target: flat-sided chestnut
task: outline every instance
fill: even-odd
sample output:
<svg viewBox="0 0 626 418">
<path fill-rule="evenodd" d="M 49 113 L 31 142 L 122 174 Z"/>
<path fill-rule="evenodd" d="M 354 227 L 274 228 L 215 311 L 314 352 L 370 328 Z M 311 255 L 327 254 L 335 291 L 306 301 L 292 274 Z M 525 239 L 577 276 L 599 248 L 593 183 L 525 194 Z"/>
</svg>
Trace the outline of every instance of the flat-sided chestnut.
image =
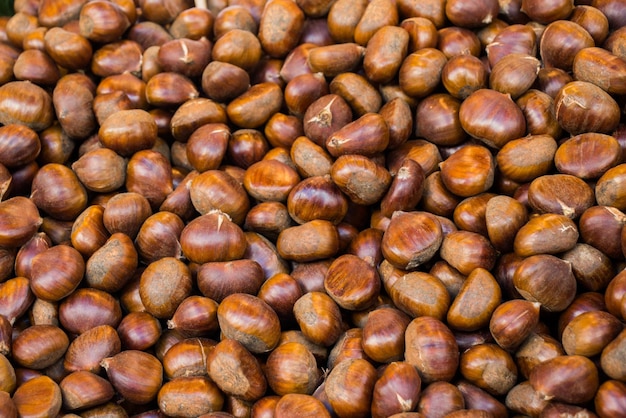
<svg viewBox="0 0 626 418">
<path fill-rule="evenodd" d="M 247 401 L 256 401 L 265 394 L 267 386 L 267 381 L 258 360 L 240 343 L 236 340 L 227 338 L 219 342 L 210 352 L 206 359 L 206 367 L 209 376 L 226 395 L 235 395 L 240 398 Z"/>
</svg>

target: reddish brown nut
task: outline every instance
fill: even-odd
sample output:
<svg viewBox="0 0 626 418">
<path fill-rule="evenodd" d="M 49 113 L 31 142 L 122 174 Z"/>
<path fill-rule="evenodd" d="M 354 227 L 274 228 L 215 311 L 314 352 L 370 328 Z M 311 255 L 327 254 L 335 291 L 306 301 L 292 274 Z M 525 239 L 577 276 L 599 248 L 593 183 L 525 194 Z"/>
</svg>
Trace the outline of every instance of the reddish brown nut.
<svg viewBox="0 0 626 418">
<path fill-rule="evenodd" d="M 74 172 L 66 166 L 56 163 L 50 163 L 42 166 L 33 179 L 31 194 L 31 198 L 38 208 L 58 220 L 65 221 L 73 221 L 87 206 L 87 195 L 84 187 Z"/>
<path fill-rule="evenodd" d="M 556 140 L 549 135 L 532 135 L 521 138 L 513 139 L 504 145 L 496 155 L 496 160 L 500 171 L 503 175 L 512 180 L 520 182 L 526 182 L 531 181 L 540 176 L 547 174 L 554 164 L 554 157 L 558 147 Z"/>
<path fill-rule="evenodd" d="M 326 385 L 325 392 L 333 409 L 341 414 L 356 416 L 363 416 L 370 412 L 370 408 L 376 377 L 376 372 L 372 364 L 363 359 L 350 359 L 342 362 L 333 368 L 326 379 Z M 355 380 L 360 383 L 354 385 Z M 348 397 L 344 395 L 350 393 Z"/>
<path fill-rule="evenodd" d="M 404 313 L 397 309 L 389 307 L 381 307 L 371 311 L 368 315 L 363 331 L 362 343 L 364 352 L 373 360 L 383 363 L 401 360 L 404 353 L 404 334 L 411 318 Z"/>
<path fill-rule="evenodd" d="M 320 377 L 320 371 L 317 366 L 316 359 L 306 346 L 298 342 L 287 342 L 276 347 L 269 355 L 266 364 L 266 374 L 269 386 L 273 391 L 279 395 L 285 395 L 291 393 L 311 395 L 317 387 Z"/>
<path fill-rule="evenodd" d="M 305 19 L 305 15 L 301 8 L 294 2 L 290 1 L 280 0 L 271 3 L 264 7 L 259 23 L 258 36 L 262 47 L 270 56 L 280 58 L 284 57 L 296 46 L 303 31 Z"/>
<path fill-rule="evenodd" d="M 486 237 L 478 233 L 467 231 L 460 230 L 450 232 L 444 236 L 440 249 L 440 256 L 452 266 L 458 270 L 461 274 L 468 275 L 476 268 L 482 268 L 486 270 L 491 270 L 495 264 L 496 260 L 496 250 Z"/>
<path fill-rule="evenodd" d="M 324 280 L 324 287 L 326 291 L 340 307 L 350 310 L 361 310 L 372 306 L 379 294 L 381 283 L 377 270 L 370 264 L 366 261 L 354 255 L 349 254 L 345 254 L 336 258 L 330 266 Z M 358 276 L 358 280 L 351 279 Z"/>
<path fill-rule="evenodd" d="M 547 213 L 530 218 L 527 223 L 520 227 L 514 239 L 513 248 L 516 254 L 524 257 L 536 254 L 557 254 L 571 249 L 575 246 L 579 236 L 579 232 L 574 222 L 568 217 L 561 214 Z"/>
<path fill-rule="evenodd" d="M 594 46 L 594 41 L 590 34 L 580 25 L 572 21 L 563 19 L 551 22 L 545 28 L 539 42 L 539 52 L 545 67 L 554 67 L 569 71 L 571 70 L 575 55 L 582 49 Z"/>
<path fill-rule="evenodd" d="M 554 138 L 560 138 L 562 134 L 562 129 L 555 116 L 554 111 L 554 102 L 553 97 L 542 91 L 531 88 L 516 100 L 516 104 L 520 107 L 526 119 L 528 133 L 532 135 L 548 135 Z"/>
<path fill-rule="evenodd" d="M 336 227 L 332 222 L 325 220 L 313 220 L 300 225 L 291 227 L 284 230 L 280 233 L 277 239 L 276 245 L 279 255 L 285 259 L 300 262 L 307 262 L 322 259 L 333 256 L 337 253 L 339 246 L 339 238 Z"/>
<path fill-rule="evenodd" d="M 227 105 L 226 109 L 229 119 L 238 126 L 242 128 L 257 128 L 264 124 L 273 114 L 279 111 L 283 101 L 282 90 L 276 83 L 266 82 L 254 85 L 244 93 L 233 100 Z"/>
<path fill-rule="evenodd" d="M 539 415 L 549 404 L 532 386 L 527 380 L 514 386 L 507 394 L 505 399 L 505 403 L 508 408 L 516 412 L 529 415 Z"/>
<path fill-rule="evenodd" d="M 79 288 L 66 298 L 61 301 L 59 305 L 59 321 L 61 326 L 68 332 L 76 334 L 80 334 L 100 325 L 108 325 L 112 327 L 117 327 L 122 318 L 122 314 L 120 302 L 110 294 L 97 289 L 85 288 Z"/>
<path fill-rule="evenodd" d="M 528 189 L 528 202 L 531 208 L 540 213 L 548 213 L 561 214 L 573 219 L 578 218 L 583 212 L 594 204 L 594 195 L 593 190 L 590 185 L 580 178 L 569 174 L 554 174 L 539 177 L 532 181 Z"/>
<path fill-rule="evenodd" d="M 610 133 L 616 128 L 619 122 L 619 107 L 614 99 L 606 92 L 596 85 L 586 81 L 572 81 L 561 88 L 555 98 L 555 114 L 557 120 L 564 130 L 573 135 L 589 132 Z M 594 106 L 589 103 L 590 97 L 594 97 Z"/>
<path fill-rule="evenodd" d="M 224 339 L 217 344 L 210 352 L 205 361 L 209 376 L 226 395 L 235 395 L 240 398 L 249 401 L 255 401 L 265 394 L 267 386 L 267 381 L 258 360 L 240 343 L 233 339 Z"/>
<path fill-rule="evenodd" d="M 16 196 L 0 202 L 0 220 L 5 227 L 0 235 L 0 245 L 9 248 L 14 247 L 18 247 L 26 243 L 37 231 L 42 222 L 37 206 L 30 199 L 20 196 Z"/>
<path fill-rule="evenodd" d="M 111 357 L 106 358 L 102 360 L 101 365 L 105 369 L 110 382 L 113 386 L 125 399 L 138 405 L 145 404 L 156 398 L 158 392 L 162 385 L 163 377 L 163 367 L 160 361 L 154 356 L 146 352 L 135 350 L 125 350 Z"/>
<path fill-rule="evenodd" d="M 539 60 L 533 56 L 522 54 L 510 54 L 503 58 L 493 67 L 489 77 L 489 84 L 490 88 L 509 95 L 515 100 L 529 89 L 535 81 L 541 64 Z"/>
<path fill-rule="evenodd" d="M 173 257 L 166 257 L 150 263 L 141 274 L 139 288 L 141 300 L 147 311 L 158 318 L 167 318 L 171 317 L 181 302 L 190 295 L 192 282 L 189 267 L 181 261 Z"/>
<path fill-rule="evenodd" d="M 63 357 L 69 345 L 69 339 L 67 335 L 61 328 L 51 325 L 32 325 L 21 332 L 18 336 L 13 339 L 12 350 L 12 357 L 17 365 L 37 370 L 45 369 L 55 363 Z"/>
<path fill-rule="evenodd" d="M 217 210 L 229 216 L 232 221 L 238 225 L 242 224 L 245 216 L 250 207 L 250 200 L 244 188 L 234 177 L 222 170 L 211 169 L 203 172 L 194 177 L 187 185 L 191 202 L 196 211 L 203 215 Z"/>
<path fill-rule="evenodd" d="M 626 209 L 626 204 L 624 204 L 624 195 L 620 181 L 626 168 L 626 165 L 620 164 L 606 171 L 598 180 L 595 187 L 596 200 L 599 205 L 604 206 L 610 206 L 621 211 Z"/>
<path fill-rule="evenodd" d="M 489 328 L 491 334 L 498 345 L 507 351 L 511 351 L 517 348 L 530 334 L 539 322 L 539 312 L 540 304 L 537 302 L 532 302 L 520 299 L 515 299 L 504 302 L 495 309 L 490 319 Z"/>
<path fill-rule="evenodd" d="M 562 337 L 563 347 L 568 355 L 582 355 L 587 357 L 591 357 L 601 353 L 604 348 L 610 342 L 622 331 L 623 327 L 619 320 L 608 312 L 600 311 L 590 311 L 582 313 L 571 320 L 564 328 Z"/>
<path fill-rule="evenodd" d="M 444 318 L 450 305 L 450 297 L 444 284 L 436 277 L 428 273 L 415 271 L 404 274 L 389 286 L 389 293 L 392 300 L 397 307 L 412 317 L 429 316 L 441 320 Z"/>
<path fill-rule="evenodd" d="M 24 125 L 36 131 L 40 131 L 48 127 L 52 124 L 54 111 L 50 94 L 40 87 L 33 83 L 26 81 L 10 81 L 0 87 L 0 123 L 6 125 L 15 123 Z"/>
<path fill-rule="evenodd" d="M 130 280 L 138 265 L 139 258 L 132 240 L 126 235 L 122 233 L 117 233 L 111 235 L 102 247 L 101 247 L 90 256 L 86 263 L 85 270 L 85 278 L 87 282 L 91 287 L 113 293 L 119 291 Z"/>
<path fill-rule="evenodd" d="M 254 353 L 262 353 L 271 351 L 278 343 L 280 336 L 280 323 L 278 317 L 271 307 L 258 297 L 242 293 L 234 293 L 224 298 L 218 307 L 217 316 L 221 331 L 226 337 L 235 339 L 250 351 Z"/>
<path fill-rule="evenodd" d="M 344 98 L 351 108 L 356 116 L 362 116 L 368 113 L 377 113 L 382 104 L 382 98 L 380 94 L 371 82 L 365 77 L 355 72 L 344 72 L 334 77 L 329 86 L 330 94 L 336 94 Z"/>
<path fill-rule="evenodd" d="M 81 8 L 79 18 L 79 26 L 80 34 L 93 42 L 108 43 L 117 40 L 131 26 L 131 22 L 128 17 L 118 5 L 112 2 L 99 1 L 86 7 Z"/>
<path fill-rule="evenodd" d="M 572 269 L 579 285 L 592 291 L 598 291 L 605 288 L 614 276 L 614 270 L 610 258 L 594 247 L 584 243 L 577 243 L 574 247 L 562 255 L 561 257 L 572 264 Z"/>
<path fill-rule="evenodd" d="M 179 106 L 190 99 L 194 99 L 199 97 L 198 89 L 191 79 L 182 74 L 174 72 L 161 72 L 151 77 L 147 82 L 145 86 L 145 97 L 148 104 L 161 108 L 169 108 Z"/>
<path fill-rule="evenodd" d="M 353 154 L 348 155 L 343 155 L 336 159 L 332 165 L 330 174 L 332 179 L 335 183 L 350 199 L 353 202 L 360 205 L 369 205 L 379 201 L 381 197 L 385 194 L 391 182 L 391 175 L 387 169 L 377 164 L 369 158 L 364 156 Z"/>
<path fill-rule="evenodd" d="M 571 265 L 565 261 L 555 256 L 547 254 L 539 254 L 530 256 L 521 261 L 513 276 L 513 283 L 518 292 L 527 300 L 540 303 L 543 309 L 553 312 L 563 311 L 574 299 L 576 292 L 576 280 L 571 269 Z"/>
<path fill-rule="evenodd" d="M 121 351 L 121 341 L 116 329 L 109 325 L 100 325 L 87 330 L 74 339 L 70 344 L 66 352 L 63 363 L 66 370 L 70 372 L 82 370 L 89 371 L 98 374 L 101 370 L 100 362 L 105 358 L 115 355 Z"/>
<path fill-rule="evenodd" d="M 602 351 L 600 358 L 600 366 L 603 372 L 607 374 L 610 377 L 617 380 L 624 381 L 626 374 L 626 369 L 623 362 L 624 354 L 626 351 L 626 331 L 622 330 Z"/>
<path fill-rule="evenodd" d="M 171 134 L 177 141 L 186 142 L 195 130 L 207 124 L 224 124 L 227 120 L 226 110 L 223 105 L 210 99 L 198 97 L 187 101 L 180 106 L 176 110 L 171 116 L 169 123 Z"/>
<path fill-rule="evenodd" d="M 40 375 L 33 378 L 25 382 L 16 389 L 12 398 L 19 416 L 28 416 L 33 409 L 40 413 L 50 416 L 55 416 L 61 411 L 62 405 L 62 394 L 58 384 L 48 376 Z"/>
<path fill-rule="evenodd" d="M 399 22 L 399 13 L 393 3 L 387 0 L 376 0 L 368 4 L 355 28 L 354 35 L 355 42 L 361 45 L 366 45 L 377 30 L 385 26 L 396 26 Z"/>
<path fill-rule="evenodd" d="M 123 156 L 129 156 L 137 151 L 150 148 L 155 144 L 157 136 L 157 126 L 153 117 L 146 111 L 139 109 L 133 109 L 118 111 L 107 118 L 103 123 L 99 129 L 98 135 L 102 144 L 106 147 L 111 149 Z"/>
<path fill-rule="evenodd" d="M 325 145 L 328 152 L 334 157 L 349 154 L 357 154 L 371 156 L 383 151 L 388 147 L 390 134 L 388 126 L 383 117 L 377 113 L 366 113 L 354 121 L 349 123 L 342 127 L 327 138 Z"/>
<path fill-rule="evenodd" d="M 181 233 L 180 242 L 183 253 L 188 260 L 201 264 L 210 261 L 227 261 L 241 258 L 245 252 L 247 245 L 244 234 L 240 227 L 229 219 L 228 215 L 220 212 L 211 212 L 196 218 L 186 225 Z M 212 231 L 209 235 L 206 231 Z M 209 252 L 208 248 L 213 248 Z"/>
<path fill-rule="evenodd" d="M 38 298 L 53 302 L 58 301 L 70 295 L 77 288 L 85 273 L 85 262 L 82 256 L 77 250 L 70 246 L 66 245 L 57 245 L 49 248 L 32 258 L 31 276 L 30 286 L 33 292 Z"/>
<path fill-rule="evenodd" d="M 530 373 L 529 380 L 534 389 L 539 393 L 543 395 L 545 399 L 552 399 L 563 402 L 575 404 L 580 404 L 593 399 L 599 384 L 598 370 L 593 362 L 585 357 L 577 355 L 569 355 L 567 356 L 558 356 L 535 366 Z"/>
<path fill-rule="evenodd" d="M 325 293 L 314 291 L 306 293 L 296 301 L 293 307 L 295 318 L 305 337 L 316 344 L 326 346 L 330 346 L 337 341 L 342 331 L 342 325 L 341 312 L 339 307 L 330 296 Z"/>
<path fill-rule="evenodd" d="M 458 347 L 451 331 L 444 323 L 432 317 L 424 316 L 413 319 L 406 330 L 406 341 L 405 358 L 407 362 L 415 366 L 418 370 L 422 379 L 426 384 L 438 381 L 450 381 L 456 373 L 459 362 L 459 356 Z"/>
<path fill-rule="evenodd" d="M 464 331 L 474 331 L 484 327 L 488 324 L 493 313 L 500 303 L 502 295 L 499 285 L 491 273 L 482 268 L 476 268 L 468 275 L 455 298 L 453 300 L 447 313 L 447 323 L 452 329 Z"/>
<path fill-rule="evenodd" d="M 440 164 L 442 180 L 447 189 L 458 196 L 469 197 L 487 191 L 493 184 L 495 172 L 495 160 L 489 149 L 480 145 L 474 145 L 468 144 L 461 148 Z"/>
<path fill-rule="evenodd" d="M 216 384 L 211 379 L 206 376 L 191 376 L 187 377 L 179 377 L 166 382 L 159 390 L 157 397 L 157 401 L 160 411 L 168 415 L 197 416 L 204 416 L 205 413 L 209 413 L 221 410 L 224 403 L 224 396 Z"/>
<path fill-rule="evenodd" d="M 445 54 L 436 48 L 423 48 L 408 55 L 404 60 L 398 72 L 399 85 L 408 96 L 419 98 L 425 97 L 434 91 L 439 84 L 442 72 L 447 60 Z"/>
<path fill-rule="evenodd" d="M 434 216 L 426 212 L 415 211 L 411 212 L 396 212 L 391 216 L 391 220 L 383 236 L 381 247 L 382 254 L 390 263 L 396 267 L 407 270 L 413 269 L 429 260 L 437 253 L 443 240 L 443 235 L 440 223 Z"/>
<path fill-rule="evenodd" d="M 377 30 L 372 36 L 367 44 L 363 60 L 363 64 L 366 75 L 371 81 L 379 83 L 386 83 L 392 80 L 397 73 L 408 51 L 409 39 L 409 33 L 401 27 L 395 26 L 384 26 Z"/>
<path fill-rule="evenodd" d="M 114 397 L 114 389 L 107 379 L 87 371 L 76 371 L 65 377 L 59 384 L 63 398 L 63 406 L 69 410 L 74 410 L 92 407 L 105 403 Z"/>
<path fill-rule="evenodd" d="M 611 417 L 618 417 L 626 406 L 626 384 L 620 381 L 611 379 L 604 382 L 600 385 L 594 399 L 594 403 L 596 411 L 600 416 Z"/>
<path fill-rule="evenodd" d="M 482 389 L 493 395 L 500 396 L 506 394 L 515 384 L 517 380 L 517 368 L 511 355 L 506 351 L 497 345 L 493 344 L 478 344 L 469 348 L 461 354 L 459 368 L 461 373 L 465 379 Z"/>
<path fill-rule="evenodd" d="M 276 201 L 285 202 L 292 189 L 300 182 L 300 178 L 296 170 L 290 166 L 278 160 L 264 159 L 253 164 L 246 170 L 243 180 L 243 186 L 250 196 L 259 201 Z"/>
</svg>

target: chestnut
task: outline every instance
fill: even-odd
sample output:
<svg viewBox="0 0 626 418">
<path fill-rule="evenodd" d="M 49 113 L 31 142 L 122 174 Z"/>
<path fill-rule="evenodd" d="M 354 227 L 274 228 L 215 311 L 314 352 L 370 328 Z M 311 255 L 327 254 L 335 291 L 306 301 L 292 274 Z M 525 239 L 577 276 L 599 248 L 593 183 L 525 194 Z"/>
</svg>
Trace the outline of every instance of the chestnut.
<svg viewBox="0 0 626 418">
<path fill-rule="evenodd" d="M 345 254 L 336 258 L 329 267 L 324 280 L 324 287 L 326 291 L 340 307 L 350 310 L 361 310 L 372 306 L 380 291 L 381 285 L 380 279 L 377 270 L 373 266 L 355 255 Z M 351 279 L 359 276 L 358 280 Z"/>
<path fill-rule="evenodd" d="M 80 334 L 100 325 L 109 325 L 116 328 L 122 318 L 121 307 L 119 301 L 110 294 L 101 290 L 90 288 L 79 288 L 59 303 L 59 318 L 60 324 L 66 331 L 71 333 Z"/>
<path fill-rule="evenodd" d="M 202 264 L 211 261 L 228 261 L 241 258 L 244 255 L 247 245 L 243 231 L 238 225 L 231 221 L 227 214 L 218 211 L 214 211 L 198 217 L 187 224 L 181 232 L 180 239 L 181 248 L 184 256 L 190 261 Z M 213 231 L 208 234 L 207 231 Z"/>
<path fill-rule="evenodd" d="M 37 207 L 33 201 L 25 197 L 20 196 L 16 196 L 0 202 L 0 220 L 4 226 L 0 234 L 0 244 L 4 247 L 18 247 L 26 243 L 37 231 L 43 220 L 40 215 Z"/>
<path fill-rule="evenodd" d="M 17 365 L 37 370 L 45 369 L 55 363 L 63 357 L 69 345 L 69 338 L 65 332 L 59 327 L 51 325 L 32 325 L 24 330 L 13 340 L 12 349 L 12 357 Z"/>
<path fill-rule="evenodd" d="M 450 381 L 457 372 L 460 357 L 457 344 L 451 331 L 444 323 L 437 319 L 427 316 L 423 316 L 413 319 L 407 328 L 405 336 L 405 358 L 407 362 L 413 365 L 418 369 L 423 382 L 428 383 L 440 381 Z"/>
<path fill-rule="evenodd" d="M 450 305 L 447 315 L 447 323 L 453 329 L 463 331 L 475 331 L 487 325 L 494 312 L 500 303 L 502 295 L 501 290 L 499 285 L 491 273 L 484 269 L 479 267 L 474 269 L 466 278 L 458 293 Z"/>
<path fill-rule="evenodd" d="M 206 358 L 206 367 L 209 376 L 226 395 L 235 395 L 243 400 L 252 402 L 258 400 L 265 394 L 267 386 L 267 382 L 258 359 L 254 356 L 240 343 L 236 340 L 227 338 L 221 341 L 211 350 Z"/>
<path fill-rule="evenodd" d="M 216 384 L 207 376 L 181 376 L 164 383 L 159 390 L 157 397 L 157 402 L 159 406 L 159 411 L 171 416 L 196 417 L 208 413 L 221 410 L 224 404 L 224 396 Z"/>
<path fill-rule="evenodd" d="M 539 364 L 532 369 L 529 377 L 529 381 L 533 388 L 545 398 L 575 404 L 579 404 L 592 400 L 599 385 L 598 370 L 593 362 L 586 357 L 578 355 L 569 355 L 565 356 L 558 356 Z"/>
<path fill-rule="evenodd" d="M 207 375 L 207 371 L 206 356 L 213 348 L 217 344 L 214 340 L 203 337 L 193 337 L 185 338 L 181 333 L 174 329 L 169 329 L 164 331 L 155 346 L 156 355 L 161 361 L 163 365 L 165 376 L 169 379 L 184 376 L 203 376 Z"/>
<path fill-rule="evenodd" d="M 12 400 L 17 410 L 18 416 L 28 416 L 34 410 L 34 415 L 55 416 L 61 411 L 62 405 L 62 393 L 58 384 L 49 377 L 44 375 L 40 375 L 29 380 L 20 385 L 13 394 Z"/>
<path fill-rule="evenodd" d="M 31 268 L 31 278 L 30 285 L 36 297 L 52 302 L 59 301 L 73 293 L 80 283 L 86 271 L 86 266 L 82 256 L 77 250 L 70 246 L 66 245 L 56 245 L 45 250 L 33 257 Z"/>
<path fill-rule="evenodd" d="M 261 299 L 255 296 L 243 293 L 233 293 L 222 300 L 217 309 L 217 318 L 222 333 L 228 338 L 233 338 L 243 345 L 249 352 L 260 353 L 268 352 L 275 348 L 279 341 L 281 328 L 279 318 L 272 308 Z"/>
<path fill-rule="evenodd" d="M 459 110 L 460 123 L 464 130 L 471 136 L 494 148 L 502 148 L 508 141 L 524 136 L 526 132 L 526 122 L 522 111 L 509 96 L 494 90 L 486 89 L 478 89 L 468 96 L 462 103 Z"/>
<path fill-rule="evenodd" d="M 303 333 L 308 339 L 317 344 L 325 346 L 330 346 L 336 342 L 342 331 L 342 323 L 341 312 L 339 307 L 330 296 L 322 292 L 315 291 L 304 293 L 295 303 L 293 308 L 295 318 Z"/>
<path fill-rule="evenodd" d="M 367 416 L 370 412 L 370 407 L 376 380 L 376 371 L 373 365 L 366 360 L 362 359 L 348 359 L 335 366 L 330 372 L 325 381 L 325 392 L 328 397 L 331 407 L 339 414 L 347 416 Z M 351 394 L 347 397 L 343 395 L 347 393 Z"/>
<path fill-rule="evenodd" d="M 145 404 L 156 398 L 158 392 L 162 385 L 163 377 L 163 367 L 160 361 L 151 354 L 143 351 L 135 350 L 125 350 L 113 356 L 105 358 L 101 361 L 101 365 L 105 370 L 109 380 L 117 392 L 118 392 L 128 401 L 138 405 Z"/>
<path fill-rule="evenodd" d="M 317 387 L 320 379 L 320 370 L 318 369 L 316 359 L 306 346 L 297 342 L 287 342 L 277 346 L 269 355 L 265 364 L 265 369 L 269 387 L 278 395 L 285 395 L 289 393 L 294 393 L 311 395 Z"/>
<path fill-rule="evenodd" d="M 4 125 L 16 123 L 24 125 L 36 131 L 40 131 L 52 125 L 54 112 L 51 95 L 41 87 L 33 83 L 26 81 L 11 81 L 0 86 L 0 122 Z"/>
</svg>

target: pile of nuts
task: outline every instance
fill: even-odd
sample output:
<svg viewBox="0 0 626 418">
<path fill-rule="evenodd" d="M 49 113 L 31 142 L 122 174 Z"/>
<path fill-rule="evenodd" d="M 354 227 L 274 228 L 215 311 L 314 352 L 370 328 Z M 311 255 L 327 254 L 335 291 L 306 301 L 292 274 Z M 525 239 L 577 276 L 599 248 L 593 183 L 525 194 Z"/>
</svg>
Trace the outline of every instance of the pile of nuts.
<svg viewBox="0 0 626 418">
<path fill-rule="evenodd" d="M 626 417 L 626 0 L 209 0 L 195 4 L 190 0 L 14 0 L 14 15 L 0 19 L 0 417 L 250 417 L 254 418 L 361 417 Z"/>
</svg>

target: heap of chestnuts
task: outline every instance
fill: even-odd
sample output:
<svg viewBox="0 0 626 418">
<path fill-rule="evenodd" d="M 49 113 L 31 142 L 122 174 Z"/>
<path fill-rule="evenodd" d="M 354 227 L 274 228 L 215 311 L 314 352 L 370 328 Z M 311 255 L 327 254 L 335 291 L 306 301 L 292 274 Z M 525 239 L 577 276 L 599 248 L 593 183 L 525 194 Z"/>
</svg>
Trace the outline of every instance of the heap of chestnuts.
<svg viewBox="0 0 626 418">
<path fill-rule="evenodd" d="M 317 418 L 626 417 L 626 0 L 196 0 L 14 0 L 12 14 L 0 18 L 0 417 L 162 418 L 169 417 Z"/>
</svg>

